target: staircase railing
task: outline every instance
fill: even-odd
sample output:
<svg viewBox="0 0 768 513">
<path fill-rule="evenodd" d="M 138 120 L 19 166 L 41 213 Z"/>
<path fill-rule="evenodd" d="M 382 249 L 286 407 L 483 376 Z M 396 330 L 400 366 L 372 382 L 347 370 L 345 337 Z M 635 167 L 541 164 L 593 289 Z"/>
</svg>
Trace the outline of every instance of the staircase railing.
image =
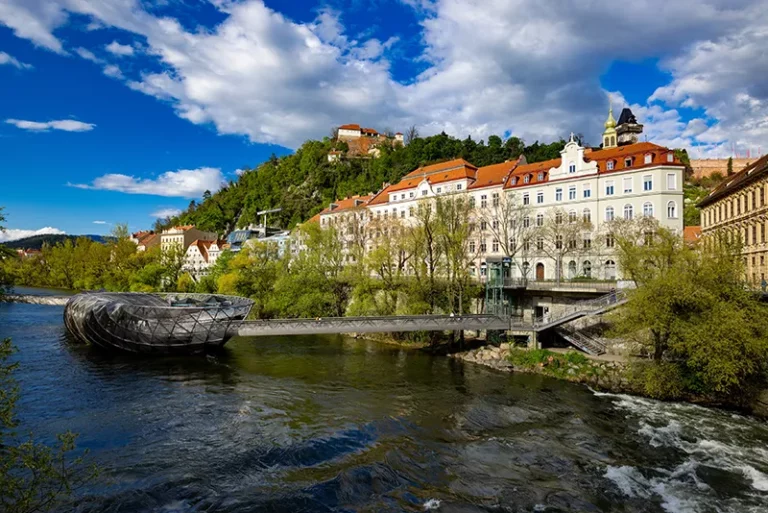
<svg viewBox="0 0 768 513">
<path fill-rule="evenodd" d="M 579 331 L 561 327 L 556 328 L 556 330 L 563 338 L 575 346 L 592 355 L 600 355 L 606 353 L 606 347 L 604 343 Z"/>
<path fill-rule="evenodd" d="M 564 319 L 572 317 L 579 313 L 586 315 L 603 310 L 608 307 L 623 303 L 626 299 L 626 293 L 621 290 L 617 290 L 597 298 L 579 301 L 569 306 L 566 311 L 555 317 L 551 317 L 547 315 L 534 317 L 533 322 L 534 327 L 552 324 L 556 324 Z"/>
</svg>

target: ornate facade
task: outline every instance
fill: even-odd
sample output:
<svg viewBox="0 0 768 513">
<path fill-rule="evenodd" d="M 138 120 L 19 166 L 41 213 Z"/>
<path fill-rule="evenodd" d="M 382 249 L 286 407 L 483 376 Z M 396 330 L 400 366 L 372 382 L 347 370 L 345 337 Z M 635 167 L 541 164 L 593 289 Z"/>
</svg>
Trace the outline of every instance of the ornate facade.
<svg viewBox="0 0 768 513">
<path fill-rule="evenodd" d="M 718 236 L 724 237 L 728 241 L 741 243 L 747 278 L 754 284 L 760 284 L 768 275 L 766 260 L 768 256 L 768 242 L 766 238 L 766 224 L 768 224 L 768 206 L 765 201 L 768 190 L 768 156 L 764 156 L 725 180 L 700 202 L 702 235 L 704 238 Z"/>
</svg>

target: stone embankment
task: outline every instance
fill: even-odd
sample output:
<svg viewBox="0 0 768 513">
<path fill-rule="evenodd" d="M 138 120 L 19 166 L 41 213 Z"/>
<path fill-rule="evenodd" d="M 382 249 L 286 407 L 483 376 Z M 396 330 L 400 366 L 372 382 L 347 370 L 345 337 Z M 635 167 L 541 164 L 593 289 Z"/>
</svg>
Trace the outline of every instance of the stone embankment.
<svg viewBox="0 0 768 513">
<path fill-rule="evenodd" d="M 504 372 L 518 372 L 539 374 L 574 382 L 585 383 L 597 388 L 618 392 L 626 392 L 630 388 L 626 375 L 627 363 L 623 361 L 597 357 L 591 357 L 575 351 L 571 353 L 555 352 L 545 352 L 545 359 L 537 363 L 515 364 L 528 349 L 519 348 L 503 342 L 498 346 L 486 346 L 459 353 L 455 353 L 449 356 L 457 359 L 486 366 Z"/>
<path fill-rule="evenodd" d="M 45 305 L 60 306 L 64 306 L 71 296 L 53 296 L 31 295 L 7 294 L 0 294 L 0 302 L 8 302 Z"/>
</svg>

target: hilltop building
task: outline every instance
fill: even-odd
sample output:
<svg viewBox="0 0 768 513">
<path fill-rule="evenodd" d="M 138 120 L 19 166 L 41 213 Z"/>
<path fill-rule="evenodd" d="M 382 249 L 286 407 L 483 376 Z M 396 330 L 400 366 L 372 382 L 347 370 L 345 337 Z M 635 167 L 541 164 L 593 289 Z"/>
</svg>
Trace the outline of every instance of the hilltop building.
<svg viewBox="0 0 768 513">
<path fill-rule="evenodd" d="M 701 208 L 701 225 L 703 237 L 721 237 L 732 242 L 739 241 L 742 245 L 742 252 L 748 280 L 757 286 L 768 274 L 766 259 L 768 255 L 768 240 L 766 240 L 766 231 L 768 207 L 766 203 L 766 191 L 768 191 L 768 154 L 745 167 L 732 176 L 728 177 L 697 205 Z"/>
<path fill-rule="evenodd" d="M 385 145 L 404 144 L 403 134 L 399 132 L 392 137 L 383 134 L 372 128 L 368 128 L 362 127 L 358 124 L 346 124 L 338 127 L 337 134 L 337 141 L 345 143 L 349 149 L 345 152 L 335 149 L 329 152 L 328 157 L 328 162 L 334 162 L 339 160 L 345 156 L 348 158 L 374 158 L 380 156 L 380 146 Z"/>
<path fill-rule="evenodd" d="M 136 244 L 137 244 L 137 251 L 145 251 L 153 247 L 160 245 L 160 234 L 158 234 L 153 231 L 140 231 L 132 234 L 130 240 Z"/>
</svg>

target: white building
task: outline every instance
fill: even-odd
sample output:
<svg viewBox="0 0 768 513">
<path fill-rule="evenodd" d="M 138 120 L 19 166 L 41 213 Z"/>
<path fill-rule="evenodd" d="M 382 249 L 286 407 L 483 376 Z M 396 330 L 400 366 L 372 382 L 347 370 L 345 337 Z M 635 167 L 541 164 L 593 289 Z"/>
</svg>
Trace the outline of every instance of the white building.
<svg viewBox="0 0 768 513">
<path fill-rule="evenodd" d="M 174 246 L 179 248 L 184 252 L 196 240 L 214 241 L 218 239 L 217 234 L 212 232 L 205 232 L 198 229 L 193 225 L 187 225 L 185 226 L 175 226 L 165 230 L 160 235 L 160 243 L 162 251 L 168 251 Z"/>
<path fill-rule="evenodd" d="M 183 270 L 190 273 L 193 277 L 197 279 L 208 274 L 210 267 L 214 265 L 224 249 L 227 247 L 226 242 L 222 240 L 197 240 L 188 246 L 185 255 Z"/>
<path fill-rule="evenodd" d="M 652 143 L 644 142 L 616 146 L 616 124 L 611 114 L 606 124 L 603 149 L 594 150 L 580 146 L 572 136 L 558 159 L 528 164 L 524 159 L 478 168 L 461 159 L 420 167 L 395 184 L 387 184 L 375 195 L 347 198 L 331 205 L 315 218 L 323 226 L 338 225 L 349 250 L 356 241 L 363 241 L 366 251 L 374 244 L 376 234 L 360 237 L 366 224 L 375 220 L 396 219 L 405 224 L 413 223 L 420 202 L 444 195 L 464 195 L 472 208 L 469 250 L 476 263 L 472 271 L 482 276 L 487 262 L 508 258 L 513 264 L 507 277 L 531 280 L 556 280 L 560 261 L 560 278 L 584 277 L 613 280 L 621 278 L 621 270 L 617 268 L 613 239 L 606 229 L 606 223 L 619 218 L 629 219 L 646 216 L 658 219 L 661 225 L 683 233 L 683 165 L 676 159 L 672 150 Z M 545 241 L 544 225 L 562 222 L 565 229 L 569 223 L 578 227 Z M 520 219 L 512 218 L 523 213 Z"/>
</svg>

